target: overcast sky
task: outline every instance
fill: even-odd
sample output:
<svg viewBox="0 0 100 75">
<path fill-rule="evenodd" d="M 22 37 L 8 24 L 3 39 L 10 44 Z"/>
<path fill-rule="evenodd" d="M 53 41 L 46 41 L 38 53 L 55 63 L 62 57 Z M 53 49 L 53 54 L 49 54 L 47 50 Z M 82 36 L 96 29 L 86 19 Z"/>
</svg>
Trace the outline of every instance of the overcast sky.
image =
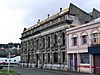
<svg viewBox="0 0 100 75">
<path fill-rule="evenodd" d="M 7 43 L 11 42 L 16 43 L 20 43 L 20 39 L 19 38 L 21 37 L 21 33 L 22 33 L 24 27 L 26 27 L 26 28 L 31 26 L 35 24 L 39 18 L 40 19 L 42 20 L 48 17 L 47 16 L 48 13 L 52 15 L 53 14 L 57 13 L 59 10 L 59 8 L 68 8 L 70 3 L 72 3 L 84 10 L 88 12 L 91 12 L 92 10 L 92 8 L 96 8 L 96 9 L 100 10 L 100 0 L 0 0 L 0 43 Z"/>
</svg>

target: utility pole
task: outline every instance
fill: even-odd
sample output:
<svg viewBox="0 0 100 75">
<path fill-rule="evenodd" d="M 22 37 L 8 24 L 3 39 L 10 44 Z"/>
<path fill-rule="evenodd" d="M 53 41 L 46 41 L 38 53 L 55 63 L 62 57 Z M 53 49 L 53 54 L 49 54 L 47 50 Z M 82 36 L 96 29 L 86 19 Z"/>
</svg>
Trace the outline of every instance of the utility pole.
<svg viewBox="0 0 100 75">
<path fill-rule="evenodd" d="M 7 73 L 9 74 L 10 64 L 10 50 L 12 49 L 9 49 L 8 54 L 8 69 Z"/>
</svg>

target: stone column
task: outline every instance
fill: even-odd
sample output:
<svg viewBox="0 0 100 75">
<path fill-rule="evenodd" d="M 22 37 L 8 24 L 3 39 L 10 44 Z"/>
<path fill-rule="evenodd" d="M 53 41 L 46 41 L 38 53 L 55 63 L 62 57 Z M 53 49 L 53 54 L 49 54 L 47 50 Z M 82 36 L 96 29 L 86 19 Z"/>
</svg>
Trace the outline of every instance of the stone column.
<svg viewBox="0 0 100 75">
<path fill-rule="evenodd" d="M 50 50 L 50 60 L 51 68 L 52 70 L 53 58 L 54 58 L 52 52 L 52 50 Z"/>
<path fill-rule="evenodd" d="M 61 64 L 61 51 L 62 50 L 58 49 L 58 63 Z"/>
<path fill-rule="evenodd" d="M 45 49 L 44 58 L 44 68 L 46 68 L 47 60 L 47 53 Z"/>
<path fill-rule="evenodd" d="M 67 56 L 67 70 L 70 70 L 70 57 L 68 53 Z"/>
<path fill-rule="evenodd" d="M 80 55 L 81 54 L 77 53 L 77 66 L 80 66 Z M 77 71 L 80 72 L 80 67 L 77 67 Z"/>
</svg>

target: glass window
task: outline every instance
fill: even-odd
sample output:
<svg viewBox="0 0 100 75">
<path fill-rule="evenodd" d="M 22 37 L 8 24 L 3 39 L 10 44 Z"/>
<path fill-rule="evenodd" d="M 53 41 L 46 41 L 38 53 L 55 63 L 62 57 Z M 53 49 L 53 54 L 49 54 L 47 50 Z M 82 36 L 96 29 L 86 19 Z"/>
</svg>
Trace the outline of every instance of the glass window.
<svg viewBox="0 0 100 75">
<path fill-rule="evenodd" d="M 34 50 L 34 41 L 32 39 L 32 50 Z"/>
<path fill-rule="evenodd" d="M 89 54 L 83 53 L 85 54 L 80 54 L 80 57 L 81 63 L 85 64 L 89 64 Z"/>
<path fill-rule="evenodd" d="M 47 48 L 50 48 L 50 38 L 51 37 L 47 36 Z"/>
<path fill-rule="evenodd" d="M 39 39 L 37 39 L 35 43 L 35 49 L 38 49 L 39 47 Z"/>
<path fill-rule="evenodd" d="M 48 53 L 48 63 L 50 63 L 50 53 Z"/>
<path fill-rule="evenodd" d="M 88 36 L 84 35 L 82 37 L 82 44 L 86 44 L 87 42 L 87 37 Z"/>
<path fill-rule="evenodd" d="M 72 40 L 73 38 L 73 46 L 76 46 L 77 44 L 77 37 L 73 37 Z"/>
<path fill-rule="evenodd" d="M 43 50 L 45 47 L 45 38 L 43 38 Z"/>
<path fill-rule="evenodd" d="M 52 55 L 54 55 L 54 63 L 57 63 L 58 61 L 58 54 L 56 52 Z"/>
<path fill-rule="evenodd" d="M 44 64 L 45 57 L 43 53 L 43 62 Z"/>
<path fill-rule="evenodd" d="M 93 43 L 99 44 L 98 43 L 98 35 L 99 34 L 95 33 L 93 35 Z"/>
<path fill-rule="evenodd" d="M 57 46 L 57 35 L 55 33 L 54 37 L 55 41 L 55 44 L 53 45 Z"/>
<path fill-rule="evenodd" d="M 63 39 L 63 47 L 65 44 L 65 33 L 63 31 L 62 35 Z"/>
<path fill-rule="evenodd" d="M 62 52 L 62 62 L 65 63 L 65 52 Z"/>
</svg>

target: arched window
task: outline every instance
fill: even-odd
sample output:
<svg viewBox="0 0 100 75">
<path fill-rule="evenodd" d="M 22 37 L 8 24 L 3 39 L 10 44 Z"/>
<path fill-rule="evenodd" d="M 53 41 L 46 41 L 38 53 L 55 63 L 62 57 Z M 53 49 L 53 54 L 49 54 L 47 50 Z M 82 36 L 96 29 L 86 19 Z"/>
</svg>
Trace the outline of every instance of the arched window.
<svg viewBox="0 0 100 75">
<path fill-rule="evenodd" d="M 44 53 L 43 56 L 43 62 L 44 64 L 45 57 Z"/>
<path fill-rule="evenodd" d="M 43 50 L 45 47 L 45 38 L 43 38 Z"/>
<path fill-rule="evenodd" d="M 54 46 L 57 46 L 57 35 L 55 33 L 54 38 L 55 41 Z"/>
<path fill-rule="evenodd" d="M 65 52 L 62 52 L 62 63 L 65 63 Z"/>
<path fill-rule="evenodd" d="M 57 63 L 58 61 L 58 53 L 55 52 L 53 55 L 54 57 L 54 63 Z"/>
<path fill-rule="evenodd" d="M 87 42 L 87 35 L 83 35 L 82 38 L 82 44 L 86 44 Z"/>
<path fill-rule="evenodd" d="M 62 35 L 63 43 L 63 47 L 65 44 L 65 33 L 63 31 Z"/>
<path fill-rule="evenodd" d="M 50 63 L 50 53 L 48 53 L 48 63 Z"/>
<path fill-rule="evenodd" d="M 81 40 L 82 40 L 81 44 L 86 44 L 87 42 L 87 33 L 85 32 L 84 31 L 81 35 Z"/>
<path fill-rule="evenodd" d="M 39 39 L 37 39 L 36 42 L 36 48 L 38 51 L 39 45 Z"/>
<path fill-rule="evenodd" d="M 73 35 L 72 38 L 72 42 L 73 46 L 77 46 L 77 35 Z"/>
<path fill-rule="evenodd" d="M 32 52 L 34 49 L 34 41 L 32 39 Z"/>
<path fill-rule="evenodd" d="M 50 38 L 51 37 L 47 36 L 47 48 L 50 48 Z"/>
</svg>

